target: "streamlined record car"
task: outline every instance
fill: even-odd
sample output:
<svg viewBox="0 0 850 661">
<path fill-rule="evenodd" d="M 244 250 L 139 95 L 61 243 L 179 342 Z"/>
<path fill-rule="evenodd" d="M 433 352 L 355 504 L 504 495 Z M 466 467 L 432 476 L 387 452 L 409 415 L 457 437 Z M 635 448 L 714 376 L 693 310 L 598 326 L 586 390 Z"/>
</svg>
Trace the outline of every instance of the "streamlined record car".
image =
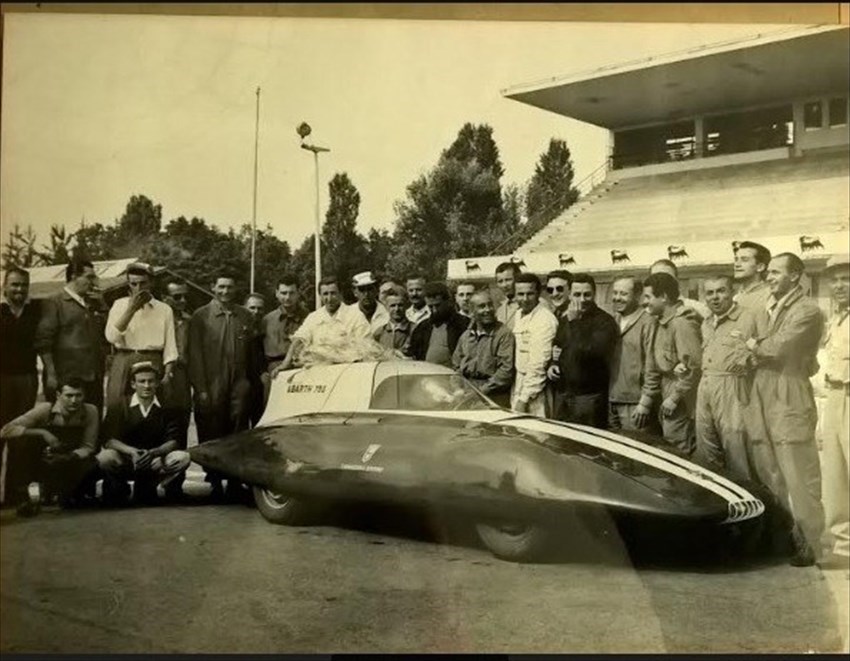
<svg viewBox="0 0 850 661">
<path fill-rule="evenodd" d="M 511 560 L 532 560 L 550 544 L 552 534 L 573 513 L 584 508 L 602 508 L 613 513 L 726 526 L 757 518 L 765 511 L 762 501 L 741 485 L 663 449 L 624 436 L 585 426 L 558 422 L 501 409 L 456 372 L 429 363 L 399 360 L 319 365 L 280 373 L 274 380 L 265 412 L 257 428 L 191 448 L 192 460 L 251 485 L 259 512 L 270 522 L 294 525 L 309 523 L 317 505 L 343 501 L 408 505 L 460 515 L 474 526 L 484 545 L 499 557 Z"/>
</svg>

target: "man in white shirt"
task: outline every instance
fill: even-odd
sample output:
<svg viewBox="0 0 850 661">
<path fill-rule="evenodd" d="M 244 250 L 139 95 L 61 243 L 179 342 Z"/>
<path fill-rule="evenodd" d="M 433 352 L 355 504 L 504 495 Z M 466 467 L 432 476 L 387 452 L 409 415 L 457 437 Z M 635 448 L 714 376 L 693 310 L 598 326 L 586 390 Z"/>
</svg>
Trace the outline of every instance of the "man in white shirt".
<svg viewBox="0 0 850 661">
<path fill-rule="evenodd" d="M 513 330 L 516 346 L 516 355 L 515 360 L 516 376 L 511 394 L 511 407 L 514 411 L 543 417 L 547 415 L 545 390 L 547 381 L 547 367 L 552 355 L 552 347 L 558 324 L 556 317 L 540 300 L 541 283 L 535 274 L 518 274 L 514 282 L 516 302 L 519 308 L 514 320 Z"/>
<path fill-rule="evenodd" d="M 370 270 L 353 275 L 352 284 L 357 300 L 357 307 L 363 315 L 370 327 L 370 336 L 382 329 L 390 320 L 388 311 L 384 304 L 378 301 L 378 284 Z"/>
<path fill-rule="evenodd" d="M 321 279 L 319 286 L 319 295 L 323 306 L 307 315 L 303 323 L 292 335 L 292 343 L 283 361 L 272 373 L 272 380 L 279 372 L 287 370 L 297 364 L 297 360 L 302 350 L 313 345 L 330 344 L 349 339 L 362 339 L 370 337 L 370 325 L 357 305 L 343 305 L 338 281 L 335 276 L 326 276 Z"/>
<path fill-rule="evenodd" d="M 164 372 L 163 383 L 167 383 L 172 378 L 174 365 L 179 356 L 176 343 L 173 312 L 170 306 L 154 298 L 151 292 L 154 272 L 150 265 L 138 262 L 128 266 L 126 272 L 130 295 L 116 300 L 109 311 L 105 331 L 106 340 L 113 345 L 115 351 L 108 375 L 106 394 L 106 412 L 120 405 L 129 387 L 129 372 L 133 364 L 143 361 L 151 361 L 157 369 Z"/>
</svg>

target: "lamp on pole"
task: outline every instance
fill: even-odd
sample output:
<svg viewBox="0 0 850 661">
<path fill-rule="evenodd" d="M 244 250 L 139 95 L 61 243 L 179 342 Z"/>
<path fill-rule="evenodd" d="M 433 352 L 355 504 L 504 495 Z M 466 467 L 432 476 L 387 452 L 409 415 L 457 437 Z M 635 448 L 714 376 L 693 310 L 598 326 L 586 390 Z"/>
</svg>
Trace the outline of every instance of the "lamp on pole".
<svg viewBox="0 0 850 661">
<path fill-rule="evenodd" d="M 297 128 L 297 132 L 301 139 L 301 148 L 312 152 L 314 157 L 315 183 L 315 239 L 314 243 L 315 251 L 315 283 L 316 305 L 317 311 L 321 306 L 321 301 L 318 294 L 319 287 L 319 283 L 321 279 L 321 251 L 320 240 L 321 234 L 320 201 L 319 166 L 318 155 L 322 152 L 329 152 L 330 149 L 305 142 L 306 138 L 311 134 L 311 128 L 306 122 L 302 122 Z"/>
</svg>

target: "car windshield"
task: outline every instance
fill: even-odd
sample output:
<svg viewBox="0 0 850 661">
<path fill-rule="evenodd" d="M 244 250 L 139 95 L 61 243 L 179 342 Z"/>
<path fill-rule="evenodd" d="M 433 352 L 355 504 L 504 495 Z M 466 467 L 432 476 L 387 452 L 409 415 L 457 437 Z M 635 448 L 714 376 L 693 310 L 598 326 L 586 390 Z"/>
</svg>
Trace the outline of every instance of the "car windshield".
<svg viewBox="0 0 850 661">
<path fill-rule="evenodd" d="M 426 374 L 410 375 L 390 376 L 381 381 L 375 389 L 371 404 L 371 409 L 392 410 L 437 411 L 494 409 L 499 408 L 459 375 L 443 374 L 434 375 Z"/>
</svg>

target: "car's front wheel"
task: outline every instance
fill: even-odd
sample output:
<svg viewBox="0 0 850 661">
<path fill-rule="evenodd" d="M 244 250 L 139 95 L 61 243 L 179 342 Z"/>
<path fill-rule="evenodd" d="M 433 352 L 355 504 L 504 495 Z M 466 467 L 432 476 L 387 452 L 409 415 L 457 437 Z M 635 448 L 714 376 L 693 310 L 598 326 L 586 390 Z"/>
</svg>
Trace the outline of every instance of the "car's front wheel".
<svg viewBox="0 0 850 661">
<path fill-rule="evenodd" d="M 295 526 L 307 525 L 315 519 L 316 509 L 303 501 L 284 494 L 280 494 L 266 488 L 254 486 L 253 491 L 254 500 L 262 516 L 271 523 Z"/>
<path fill-rule="evenodd" d="M 551 540 L 551 532 L 544 527 L 527 523 L 501 522 L 476 523 L 476 529 L 483 544 L 498 558 L 515 562 L 533 561 L 539 559 L 544 552 L 549 548 Z"/>
</svg>

